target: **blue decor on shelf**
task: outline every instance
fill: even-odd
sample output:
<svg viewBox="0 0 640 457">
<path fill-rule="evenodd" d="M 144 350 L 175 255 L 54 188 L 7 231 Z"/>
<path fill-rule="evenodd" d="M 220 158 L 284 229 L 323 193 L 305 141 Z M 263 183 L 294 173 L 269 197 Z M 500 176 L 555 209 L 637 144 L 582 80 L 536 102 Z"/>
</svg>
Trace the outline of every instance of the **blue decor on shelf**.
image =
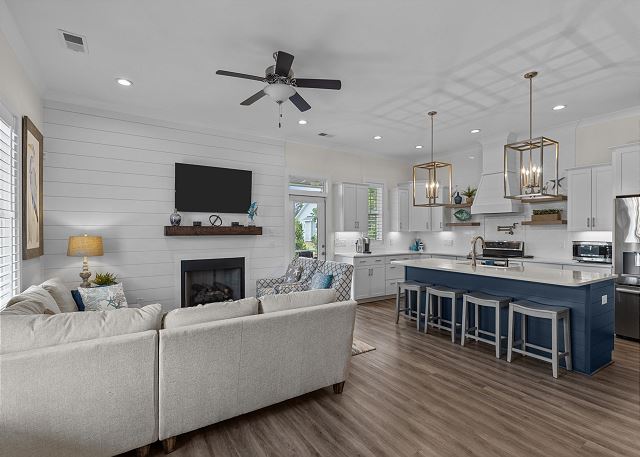
<svg viewBox="0 0 640 457">
<path fill-rule="evenodd" d="M 453 214 L 456 219 L 460 221 L 467 221 L 471 219 L 472 215 L 468 210 L 464 209 L 460 209 L 456 211 Z"/>
<path fill-rule="evenodd" d="M 459 192 L 460 191 L 456 191 L 454 195 L 454 199 L 453 199 L 455 204 L 458 205 L 462 203 L 462 197 Z"/>
<path fill-rule="evenodd" d="M 255 226 L 255 220 L 254 222 L 255 217 L 258 213 L 258 206 L 257 202 L 252 202 L 249 208 L 247 213 L 248 217 L 248 226 Z"/>
</svg>

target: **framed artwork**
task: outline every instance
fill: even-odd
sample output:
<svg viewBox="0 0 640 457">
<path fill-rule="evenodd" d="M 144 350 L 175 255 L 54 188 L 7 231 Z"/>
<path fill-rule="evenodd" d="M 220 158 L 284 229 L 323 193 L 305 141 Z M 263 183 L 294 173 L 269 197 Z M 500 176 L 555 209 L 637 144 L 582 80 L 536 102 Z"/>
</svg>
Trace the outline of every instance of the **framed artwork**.
<svg viewBox="0 0 640 457">
<path fill-rule="evenodd" d="M 43 136 L 28 117 L 24 115 L 22 125 L 22 234 L 23 260 L 43 256 Z"/>
</svg>

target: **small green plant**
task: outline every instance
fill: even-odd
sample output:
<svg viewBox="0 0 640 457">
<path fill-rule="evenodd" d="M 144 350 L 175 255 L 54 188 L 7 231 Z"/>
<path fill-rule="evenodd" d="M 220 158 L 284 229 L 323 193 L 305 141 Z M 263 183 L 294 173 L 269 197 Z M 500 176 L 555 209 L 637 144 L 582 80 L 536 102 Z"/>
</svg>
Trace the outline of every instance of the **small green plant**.
<svg viewBox="0 0 640 457">
<path fill-rule="evenodd" d="M 533 210 L 533 214 L 536 215 L 556 214 L 560 214 L 562 210 L 558 209 L 535 209 L 537 210 Z"/>
<path fill-rule="evenodd" d="M 462 191 L 462 195 L 468 198 L 474 198 L 476 194 L 477 190 L 477 188 L 473 188 L 470 186 L 469 186 L 464 190 Z"/>
<path fill-rule="evenodd" d="M 103 273 L 96 273 L 94 278 L 93 283 L 98 286 L 106 286 L 113 285 L 117 283 L 117 276 L 112 273 L 107 272 Z"/>
</svg>

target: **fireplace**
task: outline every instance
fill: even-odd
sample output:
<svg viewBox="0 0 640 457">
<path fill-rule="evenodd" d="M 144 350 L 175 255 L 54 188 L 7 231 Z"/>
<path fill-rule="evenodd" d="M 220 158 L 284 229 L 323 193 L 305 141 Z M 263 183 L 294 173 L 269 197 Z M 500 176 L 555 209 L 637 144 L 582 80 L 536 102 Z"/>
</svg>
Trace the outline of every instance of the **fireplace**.
<svg viewBox="0 0 640 457">
<path fill-rule="evenodd" d="M 245 297 L 245 266 L 244 258 L 223 258 L 219 259 L 181 260 L 181 306 L 185 307 L 214 302 L 237 300 Z"/>
</svg>

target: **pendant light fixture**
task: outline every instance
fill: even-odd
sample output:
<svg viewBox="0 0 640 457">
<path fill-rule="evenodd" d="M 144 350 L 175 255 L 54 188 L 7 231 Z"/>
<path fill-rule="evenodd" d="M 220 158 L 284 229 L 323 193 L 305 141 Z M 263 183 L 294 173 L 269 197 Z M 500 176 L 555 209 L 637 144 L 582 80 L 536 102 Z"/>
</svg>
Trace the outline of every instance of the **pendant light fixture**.
<svg viewBox="0 0 640 457">
<path fill-rule="evenodd" d="M 504 145 L 504 198 L 516 199 L 524 201 L 536 201 L 566 199 L 567 198 L 559 193 L 560 187 L 558 181 L 559 142 L 543 136 L 532 138 L 532 83 L 538 72 L 532 71 L 525 74 L 524 78 L 529 81 L 529 140 Z"/>
<path fill-rule="evenodd" d="M 436 161 L 434 159 L 434 117 L 438 112 L 432 111 L 427 114 L 430 118 L 431 132 L 431 161 L 413 166 L 413 206 L 424 207 L 436 207 L 451 203 L 452 164 Z M 424 200 L 417 194 L 424 186 Z M 441 200 L 440 196 L 443 191 L 446 197 Z"/>
</svg>

